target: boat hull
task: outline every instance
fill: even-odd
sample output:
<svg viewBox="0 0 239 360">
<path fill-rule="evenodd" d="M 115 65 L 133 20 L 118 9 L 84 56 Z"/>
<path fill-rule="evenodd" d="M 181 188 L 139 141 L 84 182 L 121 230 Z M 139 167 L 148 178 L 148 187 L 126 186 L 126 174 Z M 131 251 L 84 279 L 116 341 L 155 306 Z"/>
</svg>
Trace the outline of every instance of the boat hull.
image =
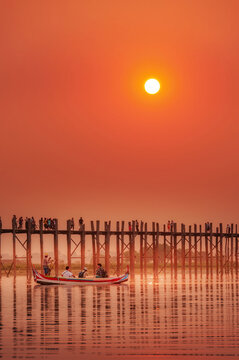
<svg viewBox="0 0 239 360">
<path fill-rule="evenodd" d="M 51 277 L 40 274 L 37 270 L 33 268 L 33 271 L 34 281 L 39 284 L 46 285 L 106 285 L 119 284 L 128 281 L 128 277 L 129 273 L 127 272 L 123 275 L 117 277 L 111 278 L 91 278 L 93 279 L 87 278 L 73 278 L 55 277 Z"/>
</svg>

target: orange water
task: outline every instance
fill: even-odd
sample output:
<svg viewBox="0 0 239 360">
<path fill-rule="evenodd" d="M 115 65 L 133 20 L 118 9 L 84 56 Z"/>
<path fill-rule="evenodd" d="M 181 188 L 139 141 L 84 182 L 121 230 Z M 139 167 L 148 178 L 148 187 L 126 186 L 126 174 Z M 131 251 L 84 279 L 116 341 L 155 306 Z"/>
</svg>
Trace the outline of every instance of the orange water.
<svg viewBox="0 0 239 360">
<path fill-rule="evenodd" d="M 138 276 L 135 281 L 120 285 L 102 286 L 46 286 L 36 285 L 32 282 L 28 284 L 25 277 L 10 278 L 2 277 L 0 288 L 0 358 L 7 359 L 104 359 L 219 359 L 239 359 L 239 282 L 236 276 L 228 275 L 218 278 L 214 275 L 207 280 L 205 276 L 196 278 L 187 276 L 184 282 L 180 277 L 176 280 L 168 276 L 165 280 L 162 274 L 157 284 L 149 277 L 142 282 Z"/>
</svg>

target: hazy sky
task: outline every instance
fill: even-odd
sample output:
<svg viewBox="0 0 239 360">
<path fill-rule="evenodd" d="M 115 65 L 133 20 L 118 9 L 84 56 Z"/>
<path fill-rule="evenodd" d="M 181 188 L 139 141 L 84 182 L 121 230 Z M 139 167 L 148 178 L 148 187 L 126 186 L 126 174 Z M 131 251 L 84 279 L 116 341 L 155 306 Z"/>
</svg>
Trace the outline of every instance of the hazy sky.
<svg viewBox="0 0 239 360">
<path fill-rule="evenodd" d="M 0 6 L 0 22 L 1 54 L 0 58 L 1 164 L 0 212 L 5 223 L 9 223 L 11 215 L 60 217 L 61 221 L 72 216 L 88 219 L 129 219 L 134 218 L 164 222 L 169 218 L 186 223 L 208 221 L 238 222 L 238 190 L 239 176 L 238 157 L 239 31 L 238 22 L 239 0 L 172 1 L 147 0 L 27 1 L 2 0 Z M 161 82 L 161 91 L 156 95 L 148 95 L 143 91 L 144 80 L 154 76 Z"/>
</svg>

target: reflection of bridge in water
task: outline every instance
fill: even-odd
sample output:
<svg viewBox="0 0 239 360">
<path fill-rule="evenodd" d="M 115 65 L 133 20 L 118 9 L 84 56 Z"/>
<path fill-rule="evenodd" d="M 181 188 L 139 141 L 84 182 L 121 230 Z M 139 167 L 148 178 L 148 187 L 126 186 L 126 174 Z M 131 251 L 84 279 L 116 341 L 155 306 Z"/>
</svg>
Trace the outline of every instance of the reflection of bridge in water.
<svg viewBox="0 0 239 360">
<path fill-rule="evenodd" d="M 90 359 L 107 355 L 115 359 L 117 355 L 139 355 L 141 360 L 146 355 L 178 356 L 185 356 L 189 359 L 195 359 L 194 355 L 207 359 L 224 357 L 239 356 L 238 345 L 239 334 L 238 330 L 239 292 L 238 276 L 229 273 L 219 276 L 213 271 L 213 277 L 207 278 L 205 273 L 196 280 L 195 275 L 190 276 L 186 270 L 186 278 L 183 282 L 180 275 L 175 279 L 168 274 L 161 278 L 161 282 L 152 282 L 152 276 L 141 280 L 136 275 L 136 281 L 121 285 L 111 286 L 54 287 L 33 285 L 27 282 L 25 277 L 21 276 L 6 278 L 2 278 L 0 282 L 0 355 L 4 358 L 51 358 L 55 356 L 59 359 L 72 359 L 74 355 L 86 359 Z"/>
<path fill-rule="evenodd" d="M 108 273 L 112 272 L 111 255 L 111 249 L 113 241 L 116 254 L 116 266 L 115 273 L 119 274 L 125 271 L 126 264 L 130 264 L 130 274 L 134 277 L 136 266 L 139 267 L 141 275 L 147 273 L 147 269 L 154 274 L 155 279 L 162 272 L 166 273 L 168 269 L 176 276 L 179 267 L 184 275 L 186 268 L 197 273 L 205 268 L 208 275 L 215 268 L 217 273 L 232 271 L 238 271 L 238 238 L 237 225 L 232 224 L 225 229 L 221 223 L 215 228 L 213 224 L 197 225 L 187 227 L 183 224 L 179 226 L 175 222 L 169 228 L 165 225 L 153 222 L 150 228 L 147 223 L 142 222 L 138 224 L 134 221 L 127 224 L 123 221 L 117 222 L 114 230 L 111 226 L 111 221 L 105 222 L 102 230 L 99 221 L 91 221 L 91 227 L 88 231 L 83 223 L 79 230 L 71 230 L 71 220 L 67 220 L 67 226 L 65 230 L 58 229 L 58 220 L 55 218 L 55 228 L 51 230 L 43 230 L 43 220 L 40 220 L 38 229 L 32 229 L 30 219 L 26 225 L 26 229 L 17 229 L 16 217 L 12 217 L 12 229 L 0 228 L 0 259 L 1 257 L 1 240 L 5 234 L 12 234 L 13 253 L 11 266 L 7 273 L 12 270 L 16 273 L 16 262 L 18 258 L 16 252 L 16 242 L 20 244 L 26 252 L 27 269 L 31 270 L 31 257 L 32 235 L 39 235 L 41 267 L 43 262 L 44 236 L 53 236 L 54 242 L 54 249 L 55 271 L 58 275 L 59 267 L 58 242 L 59 235 L 65 235 L 67 246 L 67 260 L 69 267 L 73 258 L 80 259 L 82 269 L 85 265 L 85 254 L 86 242 L 92 247 L 92 264 L 94 274 L 98 263 L 104 257 L 105 267 Z M 80 251 L 80 255 L 76 257 L 76 251 Z M 4 265 L 1 260 L 0 265 L 4 270 Z"/>
</svg>

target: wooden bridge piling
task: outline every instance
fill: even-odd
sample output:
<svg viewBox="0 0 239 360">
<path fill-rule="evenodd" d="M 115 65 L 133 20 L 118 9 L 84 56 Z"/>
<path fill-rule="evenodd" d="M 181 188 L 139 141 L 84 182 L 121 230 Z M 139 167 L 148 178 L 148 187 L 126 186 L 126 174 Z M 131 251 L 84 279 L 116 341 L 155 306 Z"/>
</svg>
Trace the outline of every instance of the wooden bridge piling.
<svg viewBox="0 0 239 360">
<path fill-rule="evenodd" d="M 173 264 L 173 238 L 174 228 L 174 224 L 171 224 L 170 239 L 170 262 L 171 278 L 173 275 L 173 267 L 174 269 Z"/>
<path fill-rule="evenodd" d="M 142 277 L 143 273 L 143 266 L 144 252 L 143 254 L 144 250 L 143 243 L 144 239 L 143 234 L 144 228 L 144 224 L 141 220 L 140 227 L 140 273 Z"/>
<path fill-rule="evenodd" d="M 182 272 L 182 276 L 185 277 L 185 225 L 183 224 L 181 224 L 181 239 L 182 237 L 181 244 L 181 264 Z"/>
<path fill-rule="evenodd" d="M 17 225 L 16 216 L 14 215 L 12 219 L 12 227 L 13 243 L 13 269 L 15 275 L 16 273 L 16 231 Z"/>
<path fill-rule="evenodd" d="M 110 262 L 109 264 L 110 256 L 110 234 L 111 222 L 107 223 L 106 221 L 105 224 L 105 256 L 105 269 L 109 275 L 110 267 Z"/>
<path fill-rule="evenodd" d="M 154 272 L 154 278 L 157 279 L 158 277 L 159 260 L 159 223 L 156 223 L 156 227 L 155 244 L 155 252 L 154 261 L 155 265 Z"/>
<path fill-rule="evenodd" d="M 124 227 L 125 223 L 123 220 L 121 223 L 121 249 L 120 253 L 121 255 L 120 259 L 121 265 L 120 271 L 121 269 L 121 273 L 123 273 L 124 269 L 124 253 L 125 247 L 124 238 L 125 240 L 124 235 L 125 234 Z"/>
<path fill-rule="evenodd" d="M 219 230 L 217 226 L 216 229 L 216 271 L 218 276 L 219 272 L 219 251 L 218 244 L 219 234 Z"/>
<path fill-rule="evenodd" d="M 71 256 L 72 258 L 71 249 L 71 241 L 72 243 L 71 236 L 71 220 L 67 220 L 67 263 L 70 268 L 71 266 Z"/>
<path fill-rule="evenodd" d="M 92 238 L 92 261 L 93 271 L 95 274 L 96 270 L 96 238 L 95 234 L 94 221 L 91 221 L 91 228 L 92 236 L 91 234 Z"/>
<path fill-rule="evenodd" d="M 167 246 L 166 241 L 167 241 L 166 237 L 165 233 L 166 235 L 166 226 L 164 223 L 163 228 L 163 233 L 164 231 L 163 240 L 163 265 L 164 273 L 164 277 L 166 277 L 166 268 L 167 252 Z"/>
<path fill-rule="evenodd" d="M 159 259 L 158 256 L 159 255 L 158 252 L 159 248 L 158 244 L 159 240 L 159 224 L 154 222 L 152 224 L 152 237 L 153 255 L 153 270 L 154 278 L 156 279 L 158 276 Z"/>
<path fill-rule="evenodd" d="M 57 277 L 58 275 L 59 263 L 59 259 L 58 242 L 58 219 L 54 219 L 55 226 L 54 229 L 54 253 L 55 269 L 55 273 Z M 29 223 L 31 224 L 30 221 Z"/>
<path fill-rule="evenodd" d="M 206 259 L 205 257 L 206 265 L 206 272 L 208 278 L 209 272 L 209 258 L 208 243 L 208 228 L 206 223 L 205 226 L 205 255 Z"/>
<path fill-rule="evenodd" d="M 235 261 L 236 273 L 238 270 L 238 238 L 237 233 L 238 235 L 237 229 L 238 231 L 237 227 L 237 223 L 235 226 L 236 239 L 235 237 Z"/>
<path fill-rule="evenodd" d="M 175 222 L 173 225 L 174 234 L 173 237 L 174 244 L 173 242 L 174 258 L 174 273 L 176 278 L 177 274 L 177 225 Z"/>
<path fill-rule="evenodd" d="M 82 270 L 85 266 L 85 225 L 84 223 L 81 227 L 81 231 L 80 235 L 81 239 L 80 241 L 81 249 L 81 268 Z"/>
<path fill-rule="evenodd" d="M 189 227 L 189 232 L 188 239 L 189 245 L 188 260 L 189 271 L 191 275 L 192 267 L 192 237 L 191 224 Z"/>
<path fill-rule="evenodd" d="M 219 225 L 220 235 L 219 234 L 220 238 L 220 272 L 223 273 L 223 227 L 221 222 Z"/>
<path fill-rule="evenodd" d="M 96 263 L 97 265 L 100 261 L 100 236 L 99 238 L 100 234 L 99 236 L 100 228 L 100 222 L 98 219 L 96 222 Z"/>
<path fill-rule="evenodd" d="M 31 277 L 31 269 L 32 265 L 31 260 L 31 233 L 32 235 L 31 222 L 29 218 L 27 221 L 27 239 L 26 243 L 27 247 L 26 253 L 27 263 L 27 270 L 28 276 L 30 275 Z"/>
<path fill-rule="evenodd" d="M 133 221 L 132 224 L 132 233 L 129 232 L 129 236 L 130 254 L 130 272 L 132 275 L 133 278 L 135 274 L 135 221 Z"/>
<path fill-rule="evenodd" d="M 43 220 L 42 217 L 39 221 L 39 232 L 40 248 L 40 257 L 41 271 L 43 271 L 43 264 L 44 252 L 43 235 Z"/>
<path fill-rule="evenodd" d="M 232 223 L 230 227 L 231 231 L 230 229 L 231 233 L 231 246 L 230 261 L 231 272 L 233 272 L 233 266 L 234 260 L 233 262 L 234 252 L 234 226 Z"/>
<path fill-rule="evenodd" d="M 203 263 L 202 250 L 202 244 L 203 246 L 202 241 L 202 225 L 199 225 L 199 236 L 200 240 L 199 238 L 200 254 L 200 275 L 202 276 Z"/>
<path fill-rule="evenodd" d="M 210 225 L 210 235 L 209 239 L 210 247 L 210 271 L 212 277 L 213 265 L 213 238 L 212 234 L 213 230 L 213 226 L 211 222 Z"/>
<path fill-rule="evenodd" d="M 195 275 L 197 275 L 197 270 L 198 266 L 197 262 L 198 256 L 198 250 L 197 243 L 198 245 L 197 232 L 197 224 L 194 224 L 194 265 Z"/>
<path fill-rule="evenodd" d="M 2 221 L 0 217 L 0 277 L 1 279 L 2 271 Z"/>
<path fill-rule="evenodd" d="M 118 220 L 116 223 L 116 232 L 117 230 L 116 239 L 116 271 L 118 277 L 120 274 L 120 224 Z"/>
<path fill-rule="evenodd" d="M 144 257 L 144 273 L 145 277 L 147 273 L 147 251 L 148 243 L 147 245 L 148 239 L 148 226 L 146 222 L 144 225 L 144 253 L 143 251 Z"/>
</svg>

